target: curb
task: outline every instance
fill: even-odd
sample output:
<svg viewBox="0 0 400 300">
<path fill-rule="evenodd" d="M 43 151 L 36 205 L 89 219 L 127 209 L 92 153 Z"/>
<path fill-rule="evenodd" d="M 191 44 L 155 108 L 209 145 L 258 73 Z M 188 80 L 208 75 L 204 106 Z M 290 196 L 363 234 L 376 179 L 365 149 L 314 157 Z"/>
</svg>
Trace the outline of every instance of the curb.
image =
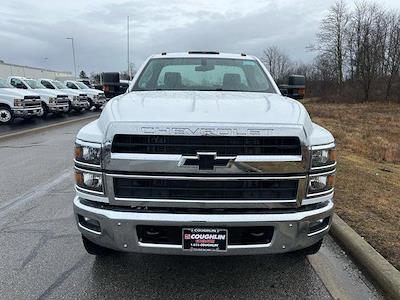
<svg viewBox="0 0 400 300">
<path fill-rule="evenodd" d="M 93 115 L 75 119 L 71 120 L 64 121 L 47 125 L 39 127 L 29 129 L 11 133 L 2 135 L 0 135 L 0 142 L 3 141 L 17 137 L 18 137 L 34 133 L 36 133 L 50 129 L 61 127 L 63 126 L 73 124 L 82 121 L 98 118 L 100 114 L 95 114 L 97 115 Z"/>
<path fill-rule="evenodd" d="M 400 272 L 359 235 L 346 223 L 338 215 L 334 214 L 332 224 L 330 231 L 330 234 L 338 241 L 348 254 L 350 254 L 368 275 L 381 289 L 387 296 L 393 299 L 400 299 Z"/>
</svg>

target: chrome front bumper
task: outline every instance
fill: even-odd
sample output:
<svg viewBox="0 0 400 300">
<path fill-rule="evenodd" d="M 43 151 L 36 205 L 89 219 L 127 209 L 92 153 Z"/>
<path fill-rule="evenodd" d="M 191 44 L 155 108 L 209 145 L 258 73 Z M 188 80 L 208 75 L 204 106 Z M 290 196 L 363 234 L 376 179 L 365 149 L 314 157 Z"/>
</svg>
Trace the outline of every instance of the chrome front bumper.
<svg viewBox="0 0 400 300">
<path fill-rule="evenodd" d="M 127 212 L 97 208 L 83 204 L 80 197 L 76 196 L 74 200 L 74 211 L 79 230 L 83 235 L 96 244 L 109 248 L 121 251 L 147 253 L 183 255 L 242 255 L 283 253 L 298 250 L 312 245 L 319 241 L 329 230 L 331 222 L 331 217 L 328 225 L 316 232 L 309 234 L 309 223 L 332 216 L 333 212 L 333 199 L 327 201 L 327 205 L 321 208 L 308 211 L 285 213 L 257 214 L 184 214 L 162 213 L 147 213 Z M 184 252 L 181 245 L 142 243 L 138 240 L 136 225 L 170 226 L 193 227 L 209 227 L 222 228 L 256 226 L 274 226 L 274 232 L 271 242 L 267 244 L 245 245 L 228 245 L 227 252 Z M 96 220 L 100 223 L 101 232 L 94 231 L 82 225 L 79 221 L 78 215 Z"/>
<path fill-rule="evenodd" d="M 103 98 L 96 98 L 92 99 L 93 103 L 93 104 L 98 105 L 102 105 L 106 103 L 106 99 L 105 97 Z"/>
<path fill-rule="evenodd" d="M 39 107 L 19 108 L 12 109 L 14 116 L 19 117 L 37 116 L 41 115 L 42 109 L 40 105 Z"/>
<path fill-rule="evenodd" d="M 90 105 L 88 101 L 82 101 L 76 100 L 78 101 L 73 101 L 72 103 L 72 107 L 75 108 L 85 108 L 85 109 L 89 107 L 89 105 Z"/>
<path fill-rule="evenodd" d="M 50 104 L 48 105 L 49 111 L 54 112 L 67 112 L 69 107 L 69 104 L 67 103 L 65 104 Z"/>
</svg>

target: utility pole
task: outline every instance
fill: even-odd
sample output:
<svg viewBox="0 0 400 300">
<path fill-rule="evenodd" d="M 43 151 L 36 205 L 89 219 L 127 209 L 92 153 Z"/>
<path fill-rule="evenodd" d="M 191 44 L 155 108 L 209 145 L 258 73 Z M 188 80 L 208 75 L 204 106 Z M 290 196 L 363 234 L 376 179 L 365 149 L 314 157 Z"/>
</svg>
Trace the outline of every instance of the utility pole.
<svg viewBox="0 0 400 300">
<path fill-rule="evenodd" d="M 127 58 L 128 76 L 130 81 L 131 79 L 130 61 L 130 44 L 129 46 L 130 41 L 129 37 L 130 33 L 130 23 L 129 25 L 130 18 L 131 17 L 127 16 Z"/>
<path fill-rule="evenodd" d="M 76 62 L 75 54 L 74 39 L 73 37 L 68 37 L 65 39 L 71 40 L 72 44 L 72 50 L 73 58 L 74 66 L 75 80 L 77 79 L 77 75 Z"/>
</svg>

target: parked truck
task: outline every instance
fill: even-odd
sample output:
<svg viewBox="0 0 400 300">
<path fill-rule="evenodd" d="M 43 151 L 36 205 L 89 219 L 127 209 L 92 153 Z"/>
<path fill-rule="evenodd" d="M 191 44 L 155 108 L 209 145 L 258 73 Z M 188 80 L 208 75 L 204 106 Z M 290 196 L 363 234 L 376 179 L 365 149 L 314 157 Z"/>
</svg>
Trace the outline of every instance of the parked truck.
<svg viewBox="0 0 400 300">
<path fill-rule="evenodd" d="M 15 88 L 11 85 L 4 79 L 0 78 L 0 124 L 8 124 L 12 123 L 15 118 L 29 118 L 38 116 L 42 115 L 42 111 L 41 100 L 39 95 L 33 92 L 26 90 L 19 90 Z"/>
<path fill-rule="evenodd" d="M 312 122 L 304 106 L 297 101 L 283 96 L 264 65 L 255 57 L 244 54 L 239 55 L 214 52 L 189 52 L 185 53 L 163 53 L 147 59 L 134 78 L 127 93 L 114 98 L 107 103 L 100 117 L 82 128 L 77 135 L 75 147 L 75 159 L 76 195 L 74 199 L 74 214 L 87 252 L 96 255 L 110 254 L 114 251 L 186 255 L 238 255 L 295 252 L 301 255 L 317 253 L 331 225 L 334 204 L 333 199 L 336 162 L 335 139 L 329 131 Z"/>
<path fill-rule="evenodd" d="M 17 88 L 31 91 L 39 95 L 41 100 L 42 110 L 42 117 L 45 118 L 50 113 L 54 113 L 58 114 L 67 112 L 69 109 L 69 104 L 68 95 L 62 92 L 46 89 L 41 83 L 34 79 L 30 79 L 22 77 L 14 76 L 9 76 L 8 79 L 8 83 Z"/>
<path fill-rule="evenodd" d="M 279 86 L 282 95 L 298 100 L 303 99 L 305 95 L 305 76 L 301 75 L 290 75 L 288 79 L 288 84 L 283 84 Z"/>
<path fill-rule="evenodd" d="M 104 92 L 91 88 L 87 86 L 82 82 L 71 80 L 66 80 L 64 83 L 69 89 L 78 90 L 88 95 L 89 108 L 96 107 L 94 108 L 98 109 L 103 106 L 106 102 L 107 98 L 105 96 Z"/>
<path fill-rule="evenodd" d="M 101 72 L 100 80 L 101 88 L 105 94 L 106 98 L 112 98 L 122 94 L 126 92 L 126 91 L 129 86 L 129 81 L 120 79 L 120 74 L 117 72 L 103 72 L 102 74 Z"/>
<path fill-rule="evenodd" d="M 74 110 L 78 112 L 80 112 L 86 109 L 89 109 L 90 104 L 89 103 L 87 94 L 78 90 L 69 89 L 66 85 L 61 82 L 57 80 L 46 79 L 42 78 L 43 79 L 39 79 L 39 82 L 48 89 L 57 90 L 67 94 L 69 98 L 69 111 Z"/>
</svg>

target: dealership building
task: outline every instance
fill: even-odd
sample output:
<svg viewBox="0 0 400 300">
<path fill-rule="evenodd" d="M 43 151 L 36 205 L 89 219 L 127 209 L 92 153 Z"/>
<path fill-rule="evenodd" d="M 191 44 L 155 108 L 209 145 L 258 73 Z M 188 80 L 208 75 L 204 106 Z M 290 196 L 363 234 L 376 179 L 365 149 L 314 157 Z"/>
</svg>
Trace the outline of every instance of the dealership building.
<svg viewBox="0 0 400 300">
<path fill-rule="evenodd" d="M 9 76 L 20 76 L 24 77 L 37 79 L 37 78 L 60 79 L 73 79 L 73 76 L 71 72 L 63 71 L 56 71 L 52 70 L 20 65 L 14 64 L 5 63 L 4 61 L 0 60 L 0 78 L 6 79 Z"/>
</svg>

